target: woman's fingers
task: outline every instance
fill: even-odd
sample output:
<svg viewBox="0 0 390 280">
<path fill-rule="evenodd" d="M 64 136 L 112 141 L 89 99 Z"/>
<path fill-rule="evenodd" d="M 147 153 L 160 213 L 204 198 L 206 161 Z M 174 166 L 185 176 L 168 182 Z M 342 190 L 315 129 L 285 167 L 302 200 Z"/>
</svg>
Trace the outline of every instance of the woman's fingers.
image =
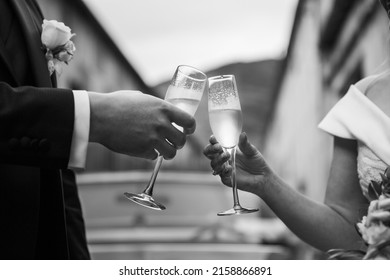
<svg viewBox="0 0 390 280">
<path fill-rule="evenodd" d="M 369 226 L 371 223 L 379 221 L 385 222 L 386 221 L 390 221 L 390 212 L 386 211 L 376 211 L 378 212 L 373 212 L 368 215 L 367 218 L 366 222 L 366 226 Z"/>
<path fill-rule="evenodd" d="M 216 144 L 209 144 L 205 147 L 203 152 L 206 157 L 210 159 L 212 159 L 217 156 L 223 153 L 224 152 L 221 145 L 218 143 L 214 143 Z"/>
<path fill-rule="evenodd" d="M 231 168 L 227 163 L 230 157 L 229 153 L 224 153 L 219 156 L 217 156 L 213 159 L 211 160 L 210 164 L 213 170 L 213 175 L 226 174 L 228 171 L 229 173 L 229 168 Z"/>
<path fill-rule="evenodd" d="M 240 134 L 239 143 L 239 148 L 242 152 L 245 155 L 250 157 L 256 155 L 258 151 L 255 146 L 252 145 L 249 141 L 245 132 L 243 132 Z"/>
<path fill-rule="evenodd" d="M 224 174 L 220 175 L 221 180 L 223 184 L 227 186 L 231 186 L 231 178 L 229 173 L 231 173 L 231 167 L 229 166 L 230 167 L 230 171 L 226 174 Z"/>
<path fill-rule="evenodd" d="M 214 144 L 218 143 L 218 142 L 215 136 L 213 135 L 212 134 L 209 140 L 210 144 Z"/>
<path fill-rule="evenodd" d="M 223 180 L 223 176 L 228 177 L 230 176 L 232 169 L 232 168 L 228 163 L 229 158 L 230 160 L 230 154 L 227 152 L 223 150 L 223 148 L 218 142 L 215 137 L 215 136 L 212 135 L 209 140 L 210 144 L 209 144 L 205 147 L 203 152 L 206 157 L 211 160 L 210 165 L 213 170 L 213 175 L 220 175 L 222 180 Z"/>
<path fill-rule="evenodd" d="M 385 210 L 390 210 L 390 198 L 386 198 L 388 199 L 379 200 L 378 203 L 377 207 L 380 209 Z"/>
</svg>

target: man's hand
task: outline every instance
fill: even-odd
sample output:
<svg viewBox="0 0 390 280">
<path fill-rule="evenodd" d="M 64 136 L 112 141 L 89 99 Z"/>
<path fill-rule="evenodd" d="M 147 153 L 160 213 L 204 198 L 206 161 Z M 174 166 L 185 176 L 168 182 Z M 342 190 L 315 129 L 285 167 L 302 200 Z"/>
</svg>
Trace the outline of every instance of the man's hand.
<svg viewBox="0 0 390 280">
<path fill-rule="evenodd" d="M 171 159 L 176 155 L 176 151 L 184 146 L 186 139 L 186 134 L 192 134 L 195 130 L 195 121 L 193 117 L 169 103 L 161 99 L 143 93 L 138 91 L 118 91 L 107 94 L 102 94 L 89 92 L 90 105 L 91 109 L 90 124 L 90 142 L 97 142 L 116 152 L 133 156 L 151 159 L 155 159 L 158 155 L 156 150 L 166 159 Z M 184 132 L 180 131 L 171 124 L 174 123 L 184 128 Z"/>
</svg>

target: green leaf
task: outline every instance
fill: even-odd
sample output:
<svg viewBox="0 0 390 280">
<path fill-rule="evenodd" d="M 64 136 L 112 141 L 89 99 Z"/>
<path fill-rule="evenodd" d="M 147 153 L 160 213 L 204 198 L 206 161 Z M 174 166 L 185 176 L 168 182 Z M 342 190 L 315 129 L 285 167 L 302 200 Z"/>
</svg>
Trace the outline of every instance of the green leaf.
<svg viewBox="0 0 390 280">
<path fill-rule="evenodd" d="M 386 177 L 390 179 L 390 166 L 388 167 L 387 167 L 384 173 Z"/>
<path fill-rule="evenodd" d="M 374 200 L 379 198 L 379 197 L 382 192 L 381 188 L 381 184 L 375 181 L 371 181 L 371 182 L 368 187 L 368 194 L 370 198 L 370 199 Z"/>
<path fill-rule="evenodd" d="M 336 249 L 332 249 L 326 252 L 329 256 L 328 259 L 331 260 L 360 260 L 364 258 L 365 252 L 358 250 L 350 250 Z"/>
<path fill-rule="evenodd" d="M 382 177 L 382 182 L 385 183 L 389 182 L 389 180 L 384 174 L 380 173 L 381 179 Z"/>
</svg>

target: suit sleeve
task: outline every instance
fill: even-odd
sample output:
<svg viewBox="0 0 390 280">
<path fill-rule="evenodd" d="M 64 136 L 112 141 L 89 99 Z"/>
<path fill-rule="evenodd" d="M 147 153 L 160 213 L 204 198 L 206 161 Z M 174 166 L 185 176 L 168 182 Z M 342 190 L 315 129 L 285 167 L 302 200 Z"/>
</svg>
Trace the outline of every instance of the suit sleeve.
<svg viewBox="0 0 390 280">
<path fill-rule="evenodd" d="M 67 168 L 68 164 L 74 124 L 74 98 L 71 90 L 63 89 L 27 87 L 20 87 L 14 88 L 5 83 L 0 81 L 0 163 L 31 166 L 36 166 L 48 168 Z"/>
</svg>

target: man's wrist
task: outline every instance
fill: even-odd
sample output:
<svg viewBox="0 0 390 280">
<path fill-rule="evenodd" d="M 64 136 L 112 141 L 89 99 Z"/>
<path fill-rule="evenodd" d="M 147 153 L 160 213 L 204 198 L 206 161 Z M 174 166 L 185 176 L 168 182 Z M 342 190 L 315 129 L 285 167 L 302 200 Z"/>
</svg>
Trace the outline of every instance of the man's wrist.
<svg viewBox="0 0 390 280">
<path fill-rule="evenodd" d="M 104 104 L 105 94 L 98 93 L 94 92 L 88 92 L 89 99 L 90 103 L 90 120 L 89 141 L 92 142 L 96 142 L 100 143 L 101 135 L 99 135 L 103 132 L 101 128 L 101 126 L 102 120 L 100 116 L 105 113 L 104 112 Z"/>
</svg>

